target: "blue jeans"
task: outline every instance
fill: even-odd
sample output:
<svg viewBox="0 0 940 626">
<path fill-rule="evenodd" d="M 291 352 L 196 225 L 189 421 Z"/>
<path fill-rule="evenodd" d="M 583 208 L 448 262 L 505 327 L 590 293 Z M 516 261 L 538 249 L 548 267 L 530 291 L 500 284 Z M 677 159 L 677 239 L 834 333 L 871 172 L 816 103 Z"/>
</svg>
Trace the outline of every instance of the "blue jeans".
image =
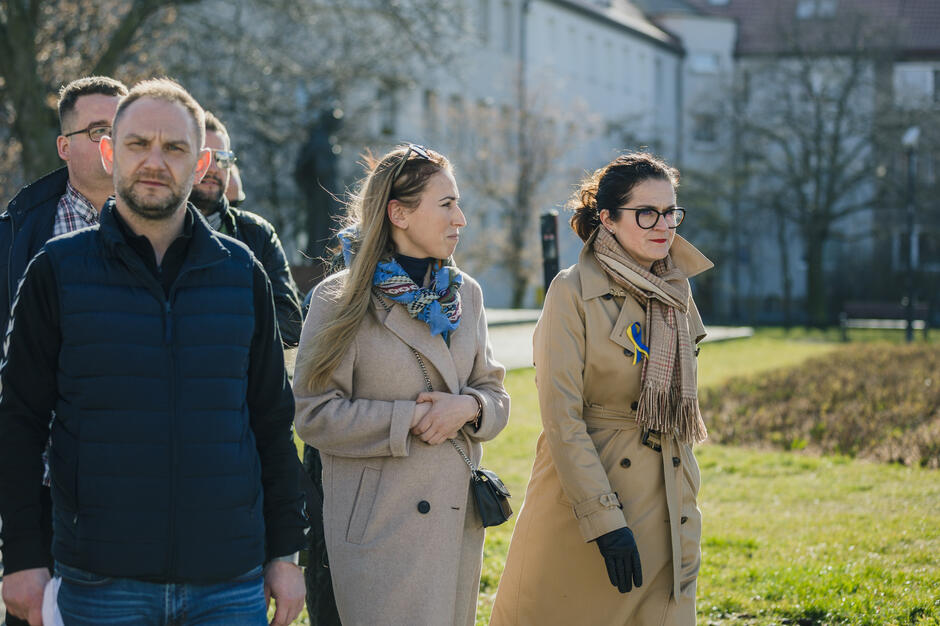
<svg viewBox="0 0 940 626">
<path fill-rule="evenodd" d="M 66 626 L 122 625 L 147 626 L 264 626 L 268 624 L 264 596 L 262 567 L 258 566 L 245 574 L 226 582 L 206 585 L 153 583 L 124 578 L 111 578 L 57 563 L 54 571 L 63 579 L 58 594 L 58 607 Z"/>
</svg>

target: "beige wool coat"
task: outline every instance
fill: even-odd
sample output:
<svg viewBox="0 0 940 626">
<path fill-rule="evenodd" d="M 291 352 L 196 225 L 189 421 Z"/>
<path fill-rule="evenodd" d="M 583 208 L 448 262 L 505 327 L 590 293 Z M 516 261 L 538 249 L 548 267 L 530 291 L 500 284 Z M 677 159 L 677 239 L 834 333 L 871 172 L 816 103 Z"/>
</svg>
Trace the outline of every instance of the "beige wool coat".
<svg viewBox="0 0 940 626">
<path fill-rule="evenodd" d="M 492 613 L 491 626 L 598 625 L 690 625 L 695 623 L 695 585 L 700 562 L 701 515 L 696 502 L 701 477 L 691 447 L 663 434 L 660 453 L 643 443 L 635 412 L 641 388 L 641 364 L 633 365 L 627 331 L 634 322 L 646 325 L 645 309 L 611 280 L 594 259 L 590 239 L 585 246 L 576 265 L 560 273 L 552 283 L 534 336 L 534 359 L 543 431 L 537 442 L 536 460 L 514 533 Z M 593 539 L 626 525 L 633 531 L 641 558 L 643 585 L 623 595 L 609 582 L 605 564 Z M 670 252 L 678 267 L 690 278 L 713 265 L 690 244 L 677 235 Z M 678 318 L 689 325 L 690 335 L 697 342 L 706 334 L 693 302 L 687 316 Z"/>
<path fill-rule="evenodd" d="M 424 377 L 411 348 L 419 351 L 435 391 L 474 395 L 484 406 L 477 432 L 468 423 L 459 442 L 477 465 L 482 457 L 481 443 L 496 436 L 507 424 L 510 401 L 503 385 L 505 370 L 494 358 L 489 344 L 481 290 L 478 283 L 464 273 L 461 288 L 462 318 L 448 345 L 423 322 L 410 317 L 402 305 L 386 299 L 390 312 L 373 295 L 373 309 L 366 315 L 349 350 L 334 373 L 328 391 L 314 394 L 305 389 L 306 367 L 300 363 L 295 374 L 296 428 L 300 438 L 321 451 L 323 468 L 325 538 L 338 611 L 344 625 L 473 626 L 481 571 L 484 530 L 469 491 L 470 469 L 449 441 L 432 447 L 408 433 L 417 395 L 426 390 Z M 300 341 L 299 356 L 303 354 L 336 304 L 330 294 L 347 275 L 344 271 L 328 278 L 315 289 Z"/>
</svg>

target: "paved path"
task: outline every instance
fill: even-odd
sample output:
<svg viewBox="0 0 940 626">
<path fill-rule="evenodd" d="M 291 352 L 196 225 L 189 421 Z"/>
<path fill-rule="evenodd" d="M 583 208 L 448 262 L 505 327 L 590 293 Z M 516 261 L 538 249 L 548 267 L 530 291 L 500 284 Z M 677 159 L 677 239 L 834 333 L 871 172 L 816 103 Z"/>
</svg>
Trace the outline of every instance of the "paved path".
<svg viewBox="0 0 940 626">
<path fill-rule="evenodd" d="M 518 369 L 532 366 L 532 338 L 535 326 L 540 311 L 534 310 L 487 309 L 487 316 L 490 339 L 496 359 L 509 369 Z M 736 327 L 710 326 L 704 342 L 719 341 L 751 337 L 755 330 L 750 327 Z"/>
</svg>

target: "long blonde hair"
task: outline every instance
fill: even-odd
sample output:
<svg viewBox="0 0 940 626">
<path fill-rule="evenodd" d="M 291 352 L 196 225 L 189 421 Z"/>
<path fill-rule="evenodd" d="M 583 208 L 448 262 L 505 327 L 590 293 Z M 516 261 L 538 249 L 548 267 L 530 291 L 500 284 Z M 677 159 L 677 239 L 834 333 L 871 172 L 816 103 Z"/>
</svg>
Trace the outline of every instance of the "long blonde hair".
<svg viewBox="0 0 940 626">
<path fill-rule="evenodd" d="M 363 159 L 368 174 L 362 179 L 347 205 L 347 213 L 344 226 L 356 229 L 355 253 L 348 266 L 349 274 L 332 296 L 337 303 L 333 314 L 316 333 L 310 353 L 298 355 L 298 372 L 306 372 L 305 386 L 313 393 L 328 387 L 330 378 L 344 356 L 370 307 L 374 271 L 378 262 L 395 254 L 387 210 L 388 203 L 394 198 L 407 208 L 416 208 L 430 178 L 440 171 L 452 171 L 452 167 L 446 157 L 432 150 L 426 150 L 429 160 L 405 146 L 400 146 L 377 160 L 368 152 Z"/>
</svg>

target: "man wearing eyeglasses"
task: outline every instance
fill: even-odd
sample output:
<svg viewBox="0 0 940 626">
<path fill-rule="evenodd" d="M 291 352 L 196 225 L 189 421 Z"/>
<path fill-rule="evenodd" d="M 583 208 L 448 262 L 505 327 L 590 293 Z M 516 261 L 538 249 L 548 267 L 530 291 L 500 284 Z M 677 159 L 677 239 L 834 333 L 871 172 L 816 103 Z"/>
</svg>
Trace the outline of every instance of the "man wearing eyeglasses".
<svg viewBox="0 0 940 626">
<path fill-rule="evenodd" d="M 58 110 L 61 132 L 56 141 L 57 152 L 67 166 L 51 172 L 19 191 L 0 218 L 0 301 L 0 329 L 5 330 L 9 321 L 13 296 L 29 261 L 51 237 L 96 224 L 99 211 L 113 191 L 113 181 L 102 166 L 98 143 L 103 136 L 110 134 L 112 120 L 120 97 L 128 93 L 124 83 L 108 77 L 93 76 L 78 79 L 67 84 L 59 92 Z M 45 473 L 42 494 L 45 565 L 50 568 L 52 561 L 49 546 L 51 539 L 51 506 L 48 471 Z M 8 614 L 6 623 L 10 626 L 26 625 L 25 621 Z M 14 573 L 7 561 L 5 575 Z"/>
<path fill-rule="evenodd" d="M 213 228 L 240 241 L 249 247 L 261 263 L 272 285 L 279 329 L 284 347 L 297 347 L 302 321 L 298 291 L 291 274 L 285 253 L 273 226 L 265 219 L 251 212 L 232 207 L 225 194 L 236 160 L 227 130 L 220 120 L 210 112 L 206 111 L 206 147 L 212 151 L 212 162 L 201 182 L 193 186 L 189 199 L 202 213 Z"/>
</svg>

